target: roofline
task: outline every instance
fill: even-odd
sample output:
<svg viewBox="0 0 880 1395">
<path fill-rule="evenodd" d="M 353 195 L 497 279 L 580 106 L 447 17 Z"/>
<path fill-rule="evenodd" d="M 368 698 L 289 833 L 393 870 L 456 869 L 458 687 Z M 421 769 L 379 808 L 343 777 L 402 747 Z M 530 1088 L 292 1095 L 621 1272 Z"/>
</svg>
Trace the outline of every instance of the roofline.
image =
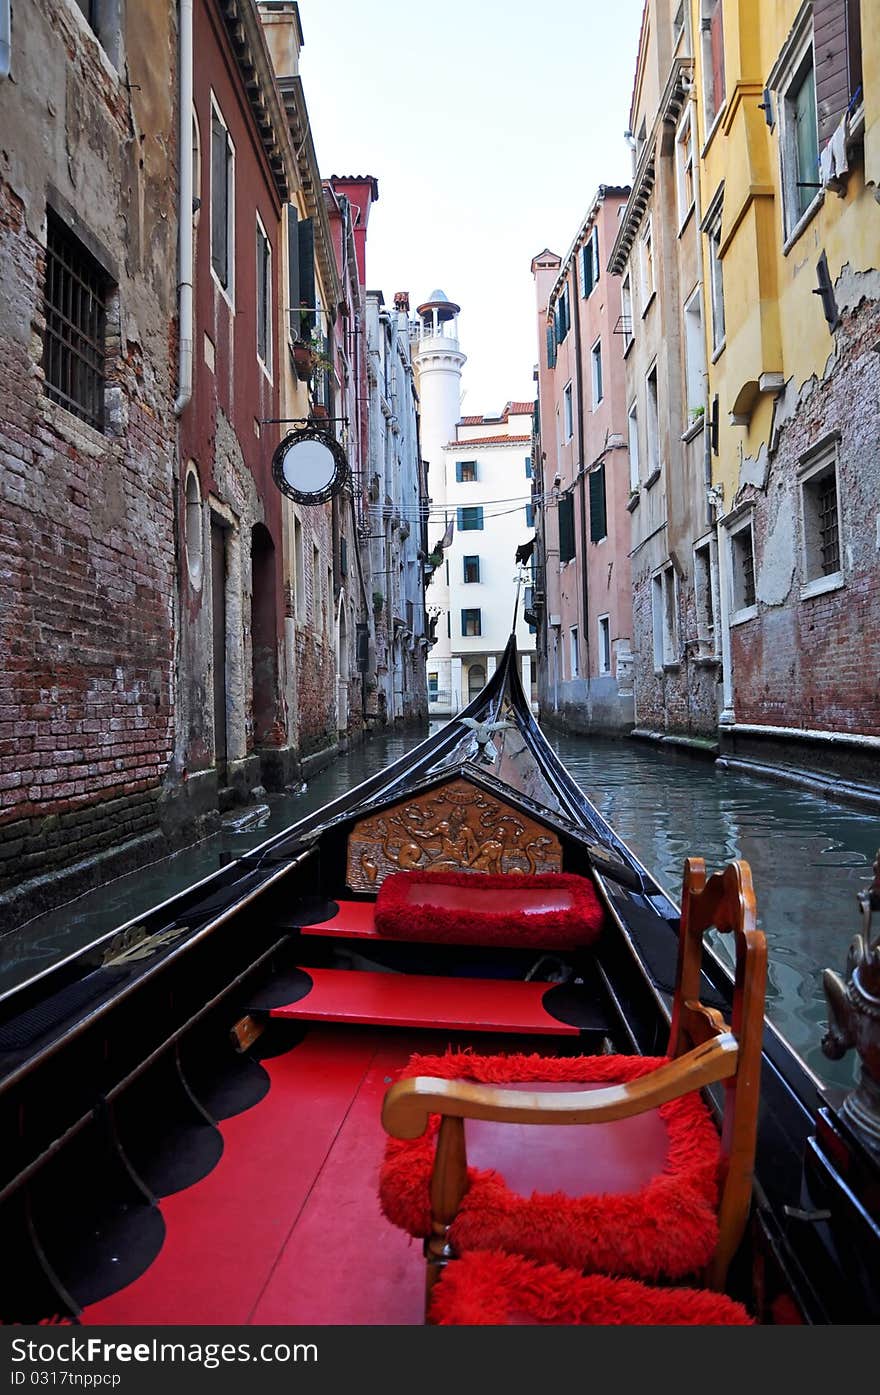
<svg viewBox="0 0 880 1395">
<path fill-rule="evenodd" d="M 631 194 L 631 187 L 600 184 L 587 213 L 561 264 L 558 276 L 549 296 L 547 309 L 548 317 L 567 276 L 572 260 L 588 229 L 595 221 L 596 214 L 606 198 L 619 197 L 626 200 Z"/>
</svg>

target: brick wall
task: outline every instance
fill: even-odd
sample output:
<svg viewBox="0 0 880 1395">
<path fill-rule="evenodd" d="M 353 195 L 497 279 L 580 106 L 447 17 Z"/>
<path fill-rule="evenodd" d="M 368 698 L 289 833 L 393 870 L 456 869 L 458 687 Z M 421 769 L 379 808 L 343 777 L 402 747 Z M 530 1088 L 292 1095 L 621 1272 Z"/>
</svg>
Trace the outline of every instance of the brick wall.
<svg viewBox="0 0 880 1395">
<path fill-rule="evenodd" d="M 731 638 L 736 722 L 880 735 L 880 556 L 877 519 L 880 512 L 880 356 L 875 350 L 880 334 L 880 302 L 866 301 L 843 318 L 834 365 L 826 378 L 817 382 L 783 430 L 771 464 L 766 493 L 756 493 L 753 522 L 759 614 L 756 619 L 733 628 Z M 798 464 L 811 445 L 832 431 L 839 431 L 838 472 L 841 561 L 846 583 L 842 588 L 804 600 L 799 596 L 803 578 L 800 552 Z M 791 576 L 787 593 L 778 605 L 762 602 L 762 577 L 770 564 L 778 565 L 776 534 L 786 515 L 794 519 Z"/>
<path fill-rule="evenodd" d="M 17 40 L 16 63 L 29 82 L 5 84 L 0 99 L 0 125 L 17 132 L 0 162 L 0 340 L 4 370 L 0 376 L 0 892 L 156 828 L 160 790 L 172 747 L 172 598 L 175 569 L 172 480 L 174 438 L 168 341 L 169 305 L 173 305 L 173 231 L 168 232 L 167 142 L 160 193 L 153 200 L 150 182 L 155 151 L 145 145 L 137 174 L 131 175 L 129 148 L 141 130 L 135 100 L 154 100 L 148 81 L 137 95 L 127 89 L 67 4 L 38 0 Z M 96 430 L 47 398 L 43 377 L 46 190 L 62 217 L 70 213 L 116 268 L 118 285 L 108 298 L 106 428 Z M 139 203 L 138 187 L 152 209 L 146 221 L 122 219 L 127 199 Z M 172 106 L 166 83 L 150 110 L 159 127 Z"/>
</svg>

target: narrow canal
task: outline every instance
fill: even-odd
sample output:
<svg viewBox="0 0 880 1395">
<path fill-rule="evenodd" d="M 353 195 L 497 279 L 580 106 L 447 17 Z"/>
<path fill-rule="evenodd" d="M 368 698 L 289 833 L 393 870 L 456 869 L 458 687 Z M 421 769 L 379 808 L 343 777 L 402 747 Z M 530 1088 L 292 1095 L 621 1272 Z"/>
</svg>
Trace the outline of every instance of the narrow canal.
<svg viewBox="0 0 880 1395">
<path fill-rule="evenodd" d="M 704 856 L 711 870 L 733 857 L 745 857 L 751 863 L 761 923 L 770 944 L 767 1014 L 818 1075 L 829 1082 L 850 1083 L 854 1058 L 834 1064 L 823 1057 L 819 1046 L 826 1014 L 820 974 L 825 965 L 842 971 L 850 941 L 858 925 L 856 893 L 866 885 L 880 840 L 880 818 L 869 812 L 836 804 L 808 792 L 738 774 L 718 772 L 712 762 L 634 742 L 598 742 L 551 732 L 549 737 L 573 776 L 616 830 L 677 901 L 683 860 L 689 852 Z M 240 833 L 227 830 L 194 847 L 116 881 L 0 940 L 0 991 L 145 910 L 347 790 L 399 756 L 422 738 L 419 732 L 377 736 L 324 770 L 301 793 L 273 799 L 267 817 Z"/>
</svg>

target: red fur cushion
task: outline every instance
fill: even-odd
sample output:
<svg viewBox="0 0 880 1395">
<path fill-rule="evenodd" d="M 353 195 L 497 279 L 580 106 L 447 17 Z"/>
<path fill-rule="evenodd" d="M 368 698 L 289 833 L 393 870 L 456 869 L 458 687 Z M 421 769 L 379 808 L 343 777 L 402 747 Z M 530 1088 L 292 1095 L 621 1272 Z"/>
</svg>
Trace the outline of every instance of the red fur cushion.
<svg viewBox="0 0 880 1395">
<path fill-rule="evenodd" d="M 469 1168 L 469 1187 L 449 1234 L 455 1253 L 491 1249 L 570 1266 L 578 1270 L 649 1279 L 680 1279 L 701 1269 L 710 1260 L 718 1240 L 717 1214 L 720 1139 L 707 1109 L 697 1092 L 661 1106 L 658 1112 L 669 1134 L 665 1169 L 636 1191 L 578 1196 L 534 1193 L 528 1198 L 513 1193 L 499 1172 Z M 530 1081 L 610 1084 L 638 1078 L 661 1065 L 665 1058 L 633 1056 L 544 1057 L 537 1055 L 481 1056 L 467 1052 L 449 1052 L 443 1056 L 413 1056 L 401 1075 L 467 1079 L 492 1084 Z M 429 1186 L 439 1116 L 433 1116 L 424 1135 L 413 1140 L 389 1139 L 380 1176 L 380 1203 L 388 1219 L 412 1235 L 425 1238 L 430 1232 Z M 572 1147 L 589 1148 L 589 1126 L 571 1126 Z"/>
<path fill-rule="evenodd" d="M 376 898 L 375 926 L 382 935 L 410 940 L 462 944 L 551 949 L 574 949 L 594 941 L 602 925 L 604 912 L 592 883 L 584 877 L 562 873 L 508 874 L 427 871 L 394 873 L 385 879 Z"/>
<path fill-rule="evenodd" d="M 593 1274 L 585 1276 L 554 1264 L 542 1264 L 504 1253 L 475 1251 L 446 1266 L 431 1295 L 429 1320 L 438 1325 L 693 1325 L 750 1325 L 754 1324 L 745 1307 L 725 1296 L 711 1291 L 682 1288 L 656 1288 L 637 1281 Z"/>
</svg>

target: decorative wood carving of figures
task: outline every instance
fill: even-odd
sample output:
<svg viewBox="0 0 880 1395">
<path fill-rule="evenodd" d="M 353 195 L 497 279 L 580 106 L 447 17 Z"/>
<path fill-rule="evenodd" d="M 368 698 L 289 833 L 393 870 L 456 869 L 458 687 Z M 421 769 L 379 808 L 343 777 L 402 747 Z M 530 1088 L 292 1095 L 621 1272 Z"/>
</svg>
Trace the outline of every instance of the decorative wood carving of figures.
<svg viewBox="0 0 880 1395">
<path fill-rule="evenodd" d="M 469 870 L 475 872 L 557 872 L 562 870 L 562 850 L 558 838 L 540 824 L 460 778 L 439 789 L 401 803 L 355 825 L 349 838 L 347 874 L 348 887 L 356 891 L 374 891 L 389 873 L 404 870 Z"/>
</svg>

